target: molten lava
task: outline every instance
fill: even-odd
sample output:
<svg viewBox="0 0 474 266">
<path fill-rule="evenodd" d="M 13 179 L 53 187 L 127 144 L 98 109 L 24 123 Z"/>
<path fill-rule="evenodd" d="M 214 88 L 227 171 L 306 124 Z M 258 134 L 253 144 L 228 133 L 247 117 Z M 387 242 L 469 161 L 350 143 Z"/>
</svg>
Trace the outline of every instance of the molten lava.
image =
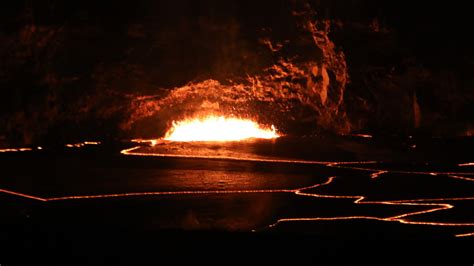
<svg viewBox="0 0 474 266">
<path fill-rule="evenodd" d="M 272 124 L 271 128 L 263 128 L 257 123 L 251 120 L 236 118 L 229 118 L 221 116 L 208 116 L 204 118 L 200 118 L 190 119 L 174 122 L 172 128 L 168 130 L 164 139 L 174 141 L 238 141 L 252 138 L 271 139 L 279 137 L 274 126 Z"/>
</svg>

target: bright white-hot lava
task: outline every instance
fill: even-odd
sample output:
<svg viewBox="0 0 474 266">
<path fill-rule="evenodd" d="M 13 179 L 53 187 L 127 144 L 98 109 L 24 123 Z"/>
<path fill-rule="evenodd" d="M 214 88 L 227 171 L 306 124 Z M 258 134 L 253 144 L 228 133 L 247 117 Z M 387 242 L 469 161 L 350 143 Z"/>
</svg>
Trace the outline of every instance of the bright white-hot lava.
<svg viewBox="0 0 474 266">
<path fill-rule="evenodd" d="M 173 122 L 171 129 L 169 129 L 164 138 L 165 140 L 178 141 L 238 141 L 252 138 L 271 139 L 279 137 L 278 133 L 273 125 L 269 128 L 263 128 L 257 123 L 248 119 L 232 118 L 221 116 L 208 116 L 204 118 L 200 118 L 188 119 L 176 122 Z"/>
</svg>

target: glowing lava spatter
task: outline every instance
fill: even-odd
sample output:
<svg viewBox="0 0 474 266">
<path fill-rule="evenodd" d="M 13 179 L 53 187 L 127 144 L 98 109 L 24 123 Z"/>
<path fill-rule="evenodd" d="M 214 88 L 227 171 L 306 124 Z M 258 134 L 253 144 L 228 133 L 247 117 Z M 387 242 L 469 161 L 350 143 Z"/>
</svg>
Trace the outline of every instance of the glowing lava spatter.
<svg viewBox="0 0 474 266">
<path fill-rule="evenodd" d="M 255 122 L 247 119 L 233 118 L 229 118 L 221 116 L 208 116 L 204 118 L 200 118 L 190 119 L 174 122 L 172 127 L 166 134 L 164 138 L 165 140 L 178 141 L 236 141 L 254 138 L 267 139 L 273 139 L 279 137 L 278 133 L 273 125 L 269 128 L 265 129 Z"/>
</svg>

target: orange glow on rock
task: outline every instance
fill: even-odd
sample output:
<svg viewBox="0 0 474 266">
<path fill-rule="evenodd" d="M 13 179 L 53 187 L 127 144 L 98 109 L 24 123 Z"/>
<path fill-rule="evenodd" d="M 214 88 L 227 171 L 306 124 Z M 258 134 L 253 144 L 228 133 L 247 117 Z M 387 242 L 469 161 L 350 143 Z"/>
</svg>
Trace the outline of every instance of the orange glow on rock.
<svg viewBox="0 0 474 266">
<path fill-rule="evenodd" d="M 267 139 L 273 139 L 279 137 L 278 133 L 273 125 L 269 128 L 264 128 L 257 123 L 248 119 L 232 118 L 221 116 L 211 116 L 213 115 L 201 118 L 188 119 L 176 122 L 173 121 L 173 124 L 164 137 L 164 140 L 189 142 L 190 141 L 237 141 L 254 138 Z"/>
</svg>

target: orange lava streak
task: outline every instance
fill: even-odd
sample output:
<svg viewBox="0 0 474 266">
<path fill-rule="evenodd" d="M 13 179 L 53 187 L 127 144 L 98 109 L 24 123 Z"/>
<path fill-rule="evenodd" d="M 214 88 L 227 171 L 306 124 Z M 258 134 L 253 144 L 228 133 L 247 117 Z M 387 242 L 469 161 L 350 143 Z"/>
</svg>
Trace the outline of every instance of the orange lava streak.
<svg viewBox="0 0 474 266">
<path fill-rule="evenodd" d="M 474 181 L 474 179 L 458 176 L 459 175 L 474 175 L 474 173 L 464 172 L 427 172 L 415 171 L 393 170 L 388 170 L 372 168 L 357 167 L 345 166 L 345 164 L 353 164 L 349 162 L 347 163 L 341 163 L 337 162 L 337 163 L 326 162 L 326 166 L 331 167 L 346 169 L 373 172 L 387 171 L 387 173 L 408 174 L 431 175 L 435 176 L 440 175 L 445 175 L 450 176 L 454 178 L 464 179 L 470 181 Z M 373 162 L 371 161 L 367 162 L 366 163 L 366 164 L 373 163 L 378 163 L 375 161 Z M 361 163 L 353 163 L 356 164 L 363 164 Z"/>
<path fill-rule="evenodd" d="M 5 149 L 0 149 L 0 152 L 17 152 L 26 151 L 30 151 L 33 149 L 29 148 L 9 148 Z"/>
<path fill-rule="evenodd" d="M 190 119 L 174 122 L 171 129 L 169 129 L 164 138 L 165 140 L 189 142 L 190 141 L 237 141 L 254 138 L 267 139 L 273 139 L 279 137 L 274 126 L 273 125 L 268 129 L 263 128 L 255 122 L 247 119 L 234 118 L 230 118 L 222 116 L 215 116 L 211 115 L 204 118 L 198 118 Z"/>
<path fill-rule="evenodd" d="M 298 218 L 288 218 L 278 219 L 276 223 L 269 225 L 269 227 L 273 227 L 283 222 L 308 221 L 337 220 L 364 219 L 398 222 L 403 224 L 441 226 L 474 226 L 474 223 L 451 223 L 433 222 L 411 221 L 401 218 L 406 218 L 410 216 L 420 215 L 453 208 L 453 205 L 442 203 L 418 203 L 426 200 L 421 199 L 402 201 L 364 201 L 365 197 L 363 196 L 349 196 L 325 195 L 301 192 L 304 190 L 318 187 L 328 185 L 336 178 L 330 176 L 326 182 L 308 187 L 298 189 L 294 193 L 297 195 L 314 197 L 319 198 L 351 199 L 355 199 L 354 204 L 380 204 L 406 206 L 428 206 L 434 207 L 427 210 L 411 212 L 391 217 L 383 218 L 368 216 L 353 216 L 331 217 L 316 217 L 312 218 L 308 217 Z M 436 199 L 441 201 L 450 199 Z M 467 198 L 456 198 L 458 200 L 465 199 Z"/>
<path fill-rule="evenodd" d="M 380 171 L 372 173 L 370 176 L 373 180 L 374 179 L 378 177 L 383 174 L 388 173 L 388 171 L 382 170 L 380 170 Z"/>
<path fill-rule="evenodd" d="M 351 136 L 356 137 L 367 138 L 373 138 L 373 136 L 369 134 L 351 134 L 347 136 Z"/>
<path fill-rule="evenodd" d="M 428 201 L 436 201 L 459 200 L 474 199 L 474 198 L 419 199 L 392 201 L 365 201 L 365 196 L 353 196 L 349 195 L 345 196 L 333 195 L 326 195 L 302 192 L 305 190 L 313 189 L 322 186 L 329 185 L 336 177 L 332 176 L 325 182 L 295 189 L 255 190 L 228 190 L 192 191 L 181 191 L 145 192 L 93 195 L 87 195 L 71 196 L 48 198 L 42 198 L 7 190 L 0 189 L 0 192 L 17 196 L 45 202 L 50 201 L 73 200 L 103 198 L 146 196 L 173 195 L 191 195 L 214 194 L 227 194 L 250 193 L 294 193 L 295 195 L 319 198 L 350 199 L 355 199 L 354 204 L 378 204 L 387 205 L 410 206 L 425 206 L 430 208 L 426 210 L 411 212 L 391 217 L 383 218 L 372 216 L 352 216 L 330 217 L 313 217 L 285 218 L 279 219 L 274 223 L 267 227 L 273 227 L 283 222 L 310 221 L 348 220 L 353 219 L 365 219 L 394 222 L 398 222 L 404 224 L 419 225 L 442 226 L 474 226 L 474 223 L 452 223 L 434 222 L 412 221 L 406 219 L 407 217 L 429 213 L 454 208 L 454 206 L 446 203 L 433 203 Z M 466 236 L 470 236 L 474 233 L 456 235 L 457 237 Z"/>
<path fill-rule="evenodd" d="M 425 214 L 437 211 L 445 210 L 449 209 L 454 208 L 454 206 L 449 204 L 426 203 L 421 203 L 423 204 L 417 203 L 406 203 L 402 202 L 396 203 L 391 202 L 390 204 L 399 205 L 404 205 L 425 206 L 435 206 L 437 207 L 432 209 L 421 211 L 420 211 L 409 213 L 399 215 L 388 218 L 388 219 L 393 220 L 397 220 L 401 222 L 401 221 L 408 222 L 400 218 L 422 214 Z"/>
<path fill-rule="evenodd" d="M 65 144 L 66 147 L 72 148 L 76 147 L 77 148 L 84 147 L 86 145 L 97 145 L 101 144 L 101 142 L 95 141 L 85 141 L 83 142 L 71 144 Z"/>
<path fill-rule="evenodd" d="M 343 216 L 339 217 L 324 217 L 304 218 L 284 218 L 280 219 L 275 223 L 268 225 L 269 229 L 270 228 L 274 227 L 281 223 L 286 222 L 291 222 L 312 221 L 330 221 L 347 220 L 362 219 L 371 220 L 388 221 L 384 218 L 382 218 L 367 216 Z"/>
<path fill-rule="evenodd" d="M 375 161 L 369 161 L 347 162 L 333 162 L 321 161 L 299 160 L 276 159 L 264 158 L 247 158 L 227 156 L 197 155 L 175 154 L 156 153 L 134 152 L 142 147 L 140 146 L 136 146 L 122 150 L 121 150 L 120 154 L 131 156 L 156 157 L 177 158 L 184 158 L 207 159 L 217 159 L 230 160 L 243 161 L 260 162 L 279 163 L 302 164 L 313 164 L 320 165 L 333 166 L 341 164 L 367 164 L 378 163 Z M 160 141 L 151 139 L 150 140 L 142 139 L 136 139 L 131 142 L 142 143 L 148 143 L 152 145 L 152 146 L 156 145 Z"/>
<path fill-rule="evenodd" d="M 290 193 L 294 190 L 277 189 L 275 190 L 220 190 L 198 191 L 174 191 L 152 192 L 141 192 L 123 193 L 111 194 L 89 195 L 69 196 L 49 198 L 45 201 L 56 201 L 69 200 L 86 199 L 107 198 L 124 197 L 147 196 L 173 195 L 191 195 L 214 194 L 240 194 L 249 193 L 247 194 L 256 193 Z"/>
<path fill-rule="evenodd" d="M 474 178 L 470 178 L 461 176 L 453 175 L 447 175 L 450 177 L 457 179 L 459 179 L 467 181 L 474 181 Z"/>
<path fill-rule="evenodd" d="M 160 140 L 156 139 L 132 139 L 131 142 L 143 144 L 144 143 L 148 144 L 152 146 L 155 146 L 158 142 Z"/>
<path fill-rule="evenodd" d="M 458 234 L 454 235 L 457 237 L 474 237 L 474 232 L 470 233 Z"/>
<path fill-rule="evenodd" d="M 0 192 L 7 194 L 13 195 L 16 196 L 25 198 L 32 199 L 45 202 L 49 200 L 39 197 L 29 195 L 12 191 L 3 189 L 0 189 Z"/>
<path fill-rule="evenodd" d="M 460 197 L 456 198 L 437 198 L 421 199 L 417 199 L 401 200 L 397 200 L 391 201 L 389 202 L 397 203 L 401 203 L 420 202 L 424 202 L 443 201 L 459 201 L 474 200 L 474 197 Z"/>
<path fill-rule="evenodd" d="M 32 199 L 45 202 L 52 201 L 74 200 L 87 199 L 107 198 L 126 197 L 149 196 L 172 195 L 191 195 L 214 194 L 229 194 L 252 193 L 293 193 L 300 189 L 274 189 L 252 190 L 219 190 L 197 191 L 173 191 L 151 192 L 141 192 L 121 193 L 109 194 L 87 195 L 67 196 L 61 197 L 43 198 L 39 197 L 16 192 L 10 190 L 0 189 L 0 192 L 20 197 Z"/>
</svg>

